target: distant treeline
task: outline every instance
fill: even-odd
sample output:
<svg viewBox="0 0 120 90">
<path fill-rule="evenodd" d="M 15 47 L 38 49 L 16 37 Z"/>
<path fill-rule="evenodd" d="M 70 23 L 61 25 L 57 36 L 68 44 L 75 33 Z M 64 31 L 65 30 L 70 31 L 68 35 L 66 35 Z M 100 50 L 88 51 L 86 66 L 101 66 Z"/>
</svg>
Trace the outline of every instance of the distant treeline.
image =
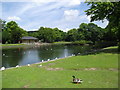
<svg viewBox="0 0 120 90">
<path fill-rule="evenodd" d="M 78 43 L 80 42 L 84 42 L 84 43 L 86 42 L 94 44 L 98 41 L 116 41 L 117 43 L 118 37 L 117 39 L 116 31 L 115 29 L 109 30 L 109 28 L 108 27 L 104 28 L 98 27 L 96 24 L 92 23 L 81 23 L 79 27 L 80 28 L 74 28 L 68 31 L 69 32 L 64 32 L 61 30 L 57 28 L 40 27 L 38 30 L 34 31 L 28 31 L 28 32 L 25 30 L 21 28 L 18 25 L 15 21 L 11 21 L 6 23 L 7 22 L 0 19 L 0 22 L 2 26 L 2 32 L 1 31 L 0 33 L 2 33 L 2 41 L 3 44 L 8 43 L 18 43 L 20 42 L 22 37 L 25 36 L 32 36 L 38 38 L 40 42 L 45 42 L 49 43 L 63 41 L 78 42 Z"/>
</svg>

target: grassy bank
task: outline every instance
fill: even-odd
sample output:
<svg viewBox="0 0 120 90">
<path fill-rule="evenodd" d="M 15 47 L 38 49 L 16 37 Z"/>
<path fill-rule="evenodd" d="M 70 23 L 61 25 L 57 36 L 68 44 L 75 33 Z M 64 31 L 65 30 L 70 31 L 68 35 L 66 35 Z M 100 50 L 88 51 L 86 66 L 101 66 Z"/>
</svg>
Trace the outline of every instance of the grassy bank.
<svg viewBox="0 0 120 90">
<path fill-rule="evenodd" d="M 2 48 L 0 49 L 4 49 L 15 48 L 21 48 L 28 47 L 28 46 L 27 44 L 2 44 L 0 45 Z M 34 45 L 28 45 L 31 46 L 32 46 Z"/>
<path fill-rule="evenodd" d="M 22 45 L 26 45 L 24 44 L 0 44 L 0 46 L 15 46 Z"/>
<path fill-rule="evenodd" d="M 58 60 L 45 63 L 42 63 L 42 67 L 38 66 L 41 64 L 32 64 L 30 67 L 26 66 L 20 67 L 18 68 L 8 69 L 2 72 L 3 77 L 3 88 L 117 88 L 118 86 L 118 60 L 117 47 L 109 47 L 110 48 L 106 48 L 101 51 L 94 54 L 88 55 L 79 56 L 75 56 Z M 79 78 L 83 79 L 83 83 L 81 84 L 73 84 L 72 81 L 72 75 L 74 75 Z M 112 53 L 113 48 L 114 48 L 114 53 Z M 112 52 L 107 52 L 107 51 L 111 51 Z M 115 51 L 116 48 L 116 53 Z"/>
<path fill-rule="evenodd" d="M 71 44 L 72 42 L 61 41 L 59 42 L 53 42 L 53 44 Z"/>
<path fill-rule="evenodd" d="M 38 44 L 1 44 L 0 46 L 2 46 L 1 50 L 2 49 L 8 49 L 11 48 L 9 49 L 14 48 L 29 48 L 37 46 L 45 45 L 49 45 L 49 43 L 40 43 Z"/>
</svg>

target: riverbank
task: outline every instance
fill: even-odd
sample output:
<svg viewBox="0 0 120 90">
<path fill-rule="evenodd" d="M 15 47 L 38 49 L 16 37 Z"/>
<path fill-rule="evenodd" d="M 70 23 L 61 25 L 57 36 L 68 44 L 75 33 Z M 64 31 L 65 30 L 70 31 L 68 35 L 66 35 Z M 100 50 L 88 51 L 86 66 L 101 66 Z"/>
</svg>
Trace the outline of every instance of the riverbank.
<svg viewBox="0 0 120 90">
<path fill-rule="evenodd" d="M 45 45 L 49 45 L 51 43 L 37 43 L 33 44 L 0 44 L 0 45 L 2 48 L 0 49 L 4 49 L 15 48 L 29 48 L 39 46 Z"/>
<path fill-rule="evenodd" d="M 25 66 L 11 69 L 8 69 L 2 72 L 3 78 L 2 76 L 3 82 L 3 88 L 118 88 L 118 57 L 117 48 L 119 47 L 109 47 L 103 49 L 99 52 L 92 54 L 80 56 L 75 56 L 48 62 L 44 63 L 33 64 L 29 66 Z M 74 75 L 79 78 L 83 79 L 83 83 L 77 85 L 72 83 L 72 76 Z"/>
</svg>

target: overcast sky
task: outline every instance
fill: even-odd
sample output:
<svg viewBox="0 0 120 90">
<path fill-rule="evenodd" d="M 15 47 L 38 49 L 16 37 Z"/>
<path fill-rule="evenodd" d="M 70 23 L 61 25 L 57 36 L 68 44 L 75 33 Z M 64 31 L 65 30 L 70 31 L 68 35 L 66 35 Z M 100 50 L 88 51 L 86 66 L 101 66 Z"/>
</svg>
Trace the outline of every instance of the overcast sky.
<svg viewBox="0 0 120 90">
<path fill-rule="evenodd" d="M 2 19 L 8 21 L 6 22 L 11 21 L 13 20 L 17 22 L 20 27 L 28 31 L 38 30 L 41 26 L 46 27 L 54 28 L 57 27 L 62 30 L 65 31 L 67 31 L 73 28 L 78 28 L 81 23 L 89 23 L 90 21 L 90 17 L 86 15 L 84 11 L 88 9 L 90 7 L 82 1 L 80 0 L 46 0 L 48 1 L 42 0 L 21 0 L 21 2 L 17 0 L 5 0 L 1 2 L 2 4 Z M 95 23 L 99 26 L 105 28 L 108 23 L 108 21 L 106 19 L 103 24 L 101 21 L 97 21 L 93 23 Z"/>
</svg>

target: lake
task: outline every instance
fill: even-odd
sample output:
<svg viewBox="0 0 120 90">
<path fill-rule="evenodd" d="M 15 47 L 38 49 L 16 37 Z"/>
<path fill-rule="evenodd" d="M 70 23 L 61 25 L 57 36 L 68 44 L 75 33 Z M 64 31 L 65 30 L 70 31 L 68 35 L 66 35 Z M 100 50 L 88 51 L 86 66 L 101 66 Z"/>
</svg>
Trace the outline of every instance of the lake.
<svg viewBox="0 0 120 90">
<path fill-rule="evenodd" d="M 42 60 L 46 61 L 49 60 L 47 59 L 52 60 L 56 58 L 62 58 L 70 56 L 78 55 L 82 55 L 87 53 L 87 52 L 91 51 L 92 47 L 93 46 L 88 46 L 72 45 L 63 45 L 59 44 L 61 45 L 46 45 L 34 47 L 28 48 L 16 48 L 6 49 L 2 49 L 2 66 L 7 67 L 5 68 L 15 67 L 17 65 L 21 65 L 19 66 L 30 64 L 41 62 Z"/>
</svg>

